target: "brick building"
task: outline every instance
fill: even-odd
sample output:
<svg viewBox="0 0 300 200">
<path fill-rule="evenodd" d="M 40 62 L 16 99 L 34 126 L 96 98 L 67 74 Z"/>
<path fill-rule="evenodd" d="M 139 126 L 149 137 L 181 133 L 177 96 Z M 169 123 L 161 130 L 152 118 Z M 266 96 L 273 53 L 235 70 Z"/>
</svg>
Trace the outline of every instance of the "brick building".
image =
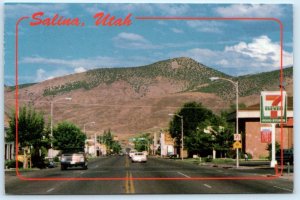
<svg viewBox="0 0 300 200">
<path fill-rule="evenodd" d="M 239 129 L 242 134 L 242 144 L 243 146 L 242 151 L 251 154 L 253 157 L 253 159 L 262 159 L 268 157 L 268 151 L 266 150 L 268 143 L 265 143 L 261 138 L 261 127 L 271 127 L 271 124 L 260 124 L 260 104 L 255 104 L 244 109 L 240 109 L 238 113 L 239 121 Z M 287 123 L 283 125 L 283 131 L 282 129 L 283 139 L 283 148 L 286 149 L 293 148 L 293 97 L 288 97 L 287 106 L 288 106 L 287 111 Z M 281 133 L 281 129 L 280 124 L 276 124 L 276 141 L 280 144 Z"/>
</svg>

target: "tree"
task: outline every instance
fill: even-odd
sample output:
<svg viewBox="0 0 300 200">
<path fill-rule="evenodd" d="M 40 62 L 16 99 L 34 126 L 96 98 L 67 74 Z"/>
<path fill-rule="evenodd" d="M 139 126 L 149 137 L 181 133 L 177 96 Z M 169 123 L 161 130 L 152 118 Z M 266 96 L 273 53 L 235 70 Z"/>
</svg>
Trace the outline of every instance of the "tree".
<svg viewBox="0 0 300 200">
<path fill-rule="evenodd" d="M 208 109 L 203 107 L 201 103 L 191 102 L 184 104 L 183 106 L 176 114 L 180 116 L 183 116 L 183 126 L 184 138 L 191 136 L 195 131 L 197 128 L 200 122 L 205 121 L 205 119 L 210 118 L 213 116 L 213 112 Z M 169 125 L 169 129 L 172 137 L 177 139 L 176 140 L 177 143 L 180 147 L 181 135 L 181 119 L 177 116 L 174 115 Z"/>
<path fill-rule="evenodd" d="M 44 167 L 45 150 L 50 146 L 49 133 L 45 128 L 45 124 L 42 112 L 38 112 L 33 108 L 24 106 L 19 109 L 18 124 L 18 141 L 21 148 L 25 149 L 30 150 L 31 160 L 34 167 Z M 15 111 L 13 111 L 11 117 L 10 115 L 9 127 L 6 140 L 9 141 L 16 141 L 16 122 Z M 23 165 L 26 167 L 27 163 Z"/>
<path fill-rule="evenodd" d="M 80 149 L 84 149 L 85 139 L 86 141 L 86 136 L 77 126 L 72 123 L 64 121 L 64 122 L 59 123 L 53 130 L 53 138 L 54 136 L 53 144 L 54 148 L 59 150 L 70 149 L 75 149 L 73 148 Z"/>
<path fill-rule="evenodd" d="M 115 153 L 119 153 L 121 150 L 122 149 L 121 146 L 118 141 L 115 141 L 114 138 L 113 133 L 112 135 L 110 128 L 108 131 L 104 131 L 103 135 L 98 137 L 98 138 L 100 141 L 101 142 L 106 145 L 106 146 L 109 152 L 110 151 L 111 151 Z"/>
<path fill-rule="evenodd" d="M 269 143 L 268 145 L 267 143 L 266 150 L 268 150 L 269 154 L 268 155 L 268 159 L 271 160 L 272 158 L 272 143 Z M 275 144 L 275 153 L 276 153 L 280 152 L 280 148 L 281 150 L 279 142 L 276 141 Z"/>
<path fill-rule="evenodd" d="M 201 103 L 191 102 L 192 103 L 187 103 L 179 110 L 178 115 L 183 116 L 184 134 L 184 147 L 188 149 L 189 155 L 197 154 L 203 156 L 211 155 L 213 150 L 219 151 L 221 157 L 228 152 L 231 148 L 233 137 L 233 131 L 234 127 L 226 121 L 226 115 L 216 116 L 212 111 L 208 109 L 203 107 Z M 180 146 L 181 132 L 181 120 L 178 116 L 174 116 L 170 124 L 170 130 L 172 137 L 176 137 L 178 146 Z"/>
<path fill-rule="evenodd" d="M 134 145 L 136 150 L 139 151 L 148 151 L 149 145 L 150 144 L 152 143 L 150 136 L 150 134 L 148 133 L 144 133 L 146 134 L 142 134 L 137 137 L 134 138 Z"/>
</svg>

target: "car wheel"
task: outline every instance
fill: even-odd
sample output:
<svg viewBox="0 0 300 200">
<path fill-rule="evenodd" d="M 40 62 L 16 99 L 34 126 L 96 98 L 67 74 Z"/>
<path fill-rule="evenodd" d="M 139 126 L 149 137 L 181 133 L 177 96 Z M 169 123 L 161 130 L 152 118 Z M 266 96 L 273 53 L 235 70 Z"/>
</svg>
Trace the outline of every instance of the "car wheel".
<svg viewBox="0 0 300 200">
<path fill-rule="evenodd" d="M 61 170 L 66 170 L 67 168 L 67 166 L 63 165 L 61 165 Z"/>
<path fill-rule="evenodd" d="M 87 170 L 88 168 L 85 164 L 83 167 L 84 170 Z"/>
</svg>

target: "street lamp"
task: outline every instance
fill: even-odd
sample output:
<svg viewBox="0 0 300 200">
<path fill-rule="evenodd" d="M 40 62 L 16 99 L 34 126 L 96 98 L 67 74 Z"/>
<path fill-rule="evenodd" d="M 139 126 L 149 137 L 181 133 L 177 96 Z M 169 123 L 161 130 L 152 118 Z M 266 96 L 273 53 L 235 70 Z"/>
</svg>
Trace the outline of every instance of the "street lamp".
<svg viewBox="0 0 300 200">
<path fill-rule="evenodd" d="M 53 156 L 53 145 L 52 141 L 53 135 L 53 107 L 55 102 L 62 100 L 67 100 L 69 101 L 73 99 L 70 97 L 64 97 L 66 98 L 62 98 L 51 101 L 51 123 L 50 127 L 51 133 L 50 132 L 51 139 L 51 143 L 50 156 L 48 156 L 52 158 Z"/>
<path fill-rule="evenodd" d="M 238 87 L 238 81 L 235 82 L 230 79 L 219 77 L 210 77 L 209 79 L 212 81 L 218 80 L 222 80 L 230 82 L 235 86 L 236 90 L 236 133 L 239 134 L 239 127 L 238 122 L 239 124 L 238 115 L 238 109 L 239 111 L 238 102 L 238 96 L 239 92 Z M 238 169 L 239 165 L 239 152 L 237 147 L 236 152 L 236 166 Z"/>
<path fill-rule="evenodd" d="M 167 114 L 170 116 L 176 116 L 180 118 L 181 120 L 181 160 L 183 160 L 183 151 L 184 147 L 183 136 L 183 116 L 181 115 L 170 113 L 172 114 Z"/>
</svg>

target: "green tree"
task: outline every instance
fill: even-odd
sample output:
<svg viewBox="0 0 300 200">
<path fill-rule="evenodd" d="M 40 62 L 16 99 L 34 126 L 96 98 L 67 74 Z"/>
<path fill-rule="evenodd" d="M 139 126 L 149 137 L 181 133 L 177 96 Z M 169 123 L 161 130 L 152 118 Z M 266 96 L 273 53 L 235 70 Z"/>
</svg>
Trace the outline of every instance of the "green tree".
<svg viewBox="0 0 300 200">
<path fill-rule="evenodd" d="M 53 130 L 53 138 L 54 136 L 53 144 L 54 148 L 59 150 L 70 149 L 74 148 L 83 149 L 85 144 L 86 136 L 77 126 L 72 123 L 66 121 L 59 123 Z"/>
<path fill-rule="evenodd" d="M 134 138 L 134 146 L 137 151 L 148 151 L 149 145 L 150 144 L 152 143 L 152 139 L 150 137 L 150 133 L 144 133 L 146 134 L 142 134 Z"/>
<path fill-rule="evenodd" d="M 189 102 L 183 105 L 183 106 L 176 114 L 180 116 L 183 116 L 183 126 L 184 138 L 186 138 L 190 136 L 194 133 L 198 126 L 200 122 L 205 121 L 205 120 L 214 116 L 212 112 L 208 109 L 203 107 L 201 103 L 193 102 Z M 181 146 L 180 145 L 181 141 L 181 121 L 180 117 L 174 115 L 169 125 L 169 129 L 172 137 L 176 139 L 177 145 Z"/>
<path fill-rule="evenodd" d="M 111 131 L 110 128 L 108 131 L 104 131 L 103 135 L 98 137 L 98 140 L 102 143 L 106 145 L 108 152 L 113 151 L 111 152 L 118 153 L 122 150 L 120 149 L 122 149 L 120 144 L 119 143 L 119 142 L 114 140 L 114 136 Z"/>
<path fill-rule="evenodd" d="M 271 160 L 272 158 L 272 143 L 269 143 L 268 145 L 267 143 L 266 150 L 268 150 L 269 154 L 268 155 L 268 159 Z M 280 152 L 280 148 L 281 150 L 279 142 L 276 141 L 275 144 L 275 153 L 276 153 Z"/>
<path fill-rule="evenodd" d="M 216 150 L 220 157 L 223 157 L 231 148 L 233 137 L 233 133 L 234 127 L 226 121 L 227 114 L 224 111 L 222 116 L 215 115 L 212 111 L 208 109 L 203 107 L 201 103 L 191 102 L 192 103 L 187 103 L 179 110 L 178 115 L 183 116 L 184 134 L 184 145 L 188 150 L 189 155 L 197 154 L 203 156 L 211 155 L 213 150 Z M 180 118 L 175 115 L 170 123 L 170 131 L 173 137 L 176 137 L 178 146 L 180 146 L 181 130 L 181 125 Z"/>
<path fill-rule="evenodd" d="M 45 126 L 43 115 L 41 112 L 37 112 L 34 108 L 24 106 L 19 109 L 18 124 L 18 142 L 22 148 L 30 149 L 31 160 L 34 167 L 44 167 L 44 161 L 45 153 L 46 149 L 50 146 L 49 133 L 48 129 Z M 16 141 L 16 120 L 15 111 L 13 111 L 9 121 L 9 128 L 7 134 L 6 141 Z"/>
</svg>

